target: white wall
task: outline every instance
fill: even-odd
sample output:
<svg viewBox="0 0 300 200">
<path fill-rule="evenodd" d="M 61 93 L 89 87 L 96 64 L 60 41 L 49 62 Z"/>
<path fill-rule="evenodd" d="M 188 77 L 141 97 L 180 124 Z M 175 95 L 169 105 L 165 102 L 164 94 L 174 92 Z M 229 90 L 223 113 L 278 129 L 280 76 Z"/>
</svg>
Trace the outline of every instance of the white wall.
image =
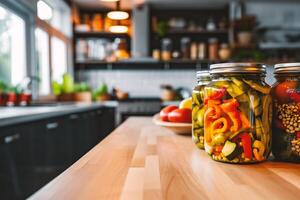
<svg viewBox="0 0 300 200">
<path fill-rule="evenodd" d="M 77 71 L 76 75 L 76 79 L 80 81 L 87 81 L 93 88 L 97 88 L 102 82 L 106 82 L 111 90 L 112 87 L 117 87 L 125 91 L 129 91 L 131 96 L 140 97 L 156 97 L 160 96 L 160 85 L 165 84 L 171 84 L 174 88 L 181 87 L 185 87 L 191 90 L 196 84 L 196 71 L 192 70 L 90 70 L 84 71 Z M 273 67 L 267 67 L 267 75 L 266 82 L 271 85 L 275 82 L 273 75 Z"/>
<path fill-rule="evenodd" d="M 129 91 L 131 96 L 138 97 L 156 97 L 160 96 L 160 85 L 165 84 L 169 84 L 176 88 L 179 87 L 186 87 L 191 90 L 195 86 L 196 82 L 196 74 L 194 70 L 131 70 L 89 70 L 85 71 L 81 71 L 77 72 L 77 80 L 84 81 L 88 81 L 91 85 L 94 88 L 98 87 L 100 83 L 105 82 L 108 84 L 109 88 L 117 87 L 125 91 Z"/>
<path fill-rule="evenodd" d="M 259 26 L 269 26 L 267 27 L 273 26 L 296 27 L 300 28 L 300 1 L 298 2 L 289 2 L 285 1 L 279 2 L 270 2 L 272 1 L 266 2 L 262 2 L 256 1 L 258 2 L 248 2 L 244 5 L 246 5 L 246 13 L 249 14 L 256 15 L 259 22 Z"/>
</svg>

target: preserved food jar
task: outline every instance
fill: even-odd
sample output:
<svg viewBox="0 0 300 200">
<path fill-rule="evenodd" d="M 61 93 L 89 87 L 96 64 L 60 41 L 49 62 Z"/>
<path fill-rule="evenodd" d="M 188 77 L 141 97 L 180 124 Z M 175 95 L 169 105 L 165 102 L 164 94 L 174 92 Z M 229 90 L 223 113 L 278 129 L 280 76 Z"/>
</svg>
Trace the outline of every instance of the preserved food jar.
<svg viewBox="0 0 300 200">
<path fill-rule="evenodd" d="M 192 93 L 192 138 L 198 148 L 203 149 L 204 149 L 204 110 L 205 112 L 204 103 L 204 87 L 211 81 L 209 71 L 198 71 L 197 74 L 197 84 Z"/>
<path fill-rule="evenodd" d="M 275 65 L 275 77 L 277 81 L 272 88 L 272 94 L 274 102 L 273 107 L 273 122 L 272 124 L 273 134 L 272 151 L 276 159 L 284 161 L 300 162 L 300 63 L 286 63 L 284 64 L 279 64 Z"/>
<path fill-rule="evenodd" d="M 272 105 L 270 93 L 271 87 L 264 82 L 266 71 L 265 65 L 253 63 L 224 63 L 220 64 L 214 64 L 210 66 L 210 73 L 212 76 L 212 81 L 205 87 L 204 94 L 205 109 L 204 120 L 204 127 L 205 149 L 208 154 L 215 160 L 224 162 L 235 163 L 251 163 L 260 162 L 266 160 L 271 150 L 271 123 Z"/>
</svg>

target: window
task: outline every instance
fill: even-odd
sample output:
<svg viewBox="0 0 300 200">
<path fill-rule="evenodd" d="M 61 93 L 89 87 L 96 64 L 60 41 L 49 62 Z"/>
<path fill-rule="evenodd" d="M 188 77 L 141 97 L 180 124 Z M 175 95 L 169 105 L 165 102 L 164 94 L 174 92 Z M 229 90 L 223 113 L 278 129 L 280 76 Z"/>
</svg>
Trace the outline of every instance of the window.
<svg viewBox="0 0 300 200">
<path fill-rule="evenodd" d="M 52 80 L 61 81 L 62 75 L 67 72 L 67 47 L 65 43 L 60 39 L 56 37 L 52 37 L 51 40 L 51 51 L 52 75 Z"/>
<path fill-rule="evenodd" d="M 64 4 L 60 1 L 55 0 L 51 1 L 46 1 L 39 0 L 37 4 L 38 14 L 37 23 L 37 27 L 35 32 L 36 36 L 36 45 L 38 57 L 38 65 L 37 70 L 40 81 L 39 86 L 39 95 L 49 95 L 51 92 L 51 82 L 55 80 L 56 81 L 61 81 L 63 74 L 67 72 L 68 66 L 68 51 L 70 47 L 70 40 L 68 36 L 64 31 L 64 30 L 56 26 L 54 22 L 57 21 L 59 25 L 63 23 L 63 19 L 59 17 L 61 12 L 66 13 L 71 13 L 66 11 L 62 9 Z M 68 22 L 70 25 L 70 16 L 67 16 Z"/>
<path fill-rule="evenodd" d="M 0 5 L 0 80 L 12 85 L 16 85 L 22 81 L 26 75 L 26 52 L 25 47 L 26 43 L 25 34 L 25 22 L 22 18 L 11 11 Z"/>
<path fill-rule="evenodd" d="M 40 80 L 39 87 L 39 94 L 42 95 L 48 95 L 50 92 L 50 72 L 49 53 L 49 35 L 43 30 L 39 28 L 37 28 L 35 32 L 36 40 L 37 60 L 37 66 L 38 66 L 37 70 L 38 76 Z"/>
</svg>

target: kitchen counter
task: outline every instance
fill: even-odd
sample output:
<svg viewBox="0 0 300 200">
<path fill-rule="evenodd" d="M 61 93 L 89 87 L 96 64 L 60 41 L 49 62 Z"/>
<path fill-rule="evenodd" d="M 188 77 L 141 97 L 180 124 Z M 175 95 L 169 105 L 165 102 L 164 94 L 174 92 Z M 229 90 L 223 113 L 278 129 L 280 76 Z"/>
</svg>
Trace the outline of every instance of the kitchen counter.
<svg viewBox="0 0 300 200">
<path fill-rule="evenodd" d="M 76 103 L 64 104 L 60 104 L 49 106 L 39 106 L 17 107 L 0 107 L 0 127 L 14 124 L 27 122 L 35 120 L 59 116 L 76 112 L 86 111 L 98 108 L 105 106 L 106 107 L 115 107 L 118 105 L 117 101 L 108 101 L 103 103 Z"/>
<path fill-rule="evenodd" d="M 225 164 L 213 161 L 202 150 L 198 150 L 193 143 L 190 136 L 184 136 L 176 135 L 166 129 L 153 125 L 151 118 L 142 117 L 129 119 L 72 166 L 28 199 L 34 200 L 61 199 L 126 199 L 130 200 L 135 199 L 186 199 L 252 199 L 299 199 L 300 189 L 300 170 L 297 164 L 274 162 L 270 161 L 258 164 L 244 165 Z"/>
</svg>

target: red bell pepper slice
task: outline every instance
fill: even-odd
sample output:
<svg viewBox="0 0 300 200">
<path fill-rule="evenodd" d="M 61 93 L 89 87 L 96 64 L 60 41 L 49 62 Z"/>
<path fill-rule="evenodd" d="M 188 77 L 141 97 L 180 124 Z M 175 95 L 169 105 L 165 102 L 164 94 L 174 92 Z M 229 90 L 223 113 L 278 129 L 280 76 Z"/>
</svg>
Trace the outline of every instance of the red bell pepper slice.
<svg viewBox="0 0 300 200">
<path fill-rule="evenodd" d="M 226 88 L 224 87 L 223 87 L 219 89 L 215 89 L 209 96 L 208 94 L 208 99 L 213 100 L 220 100 L 225 96 L 226 92 Z"/>
<path fill-rule="evenodd" d="M 244 133 L 240 135 L 241 140 L 244 153 L 245 158 L 252 159 L 252 151 L 251 138 L 249 134 L 248 133 Z"/>
<path fill-rule="evenodd" d="M 239 112 L 240 118 L 242 123 L 242 127 L 245 129 L 249 129 L 251 126 L 250 121 L 249 121 L 247 116 L 242 112 Z"/>
<path fill-rule="evenodd" d="M 228 129 L 228 122 L 226 118 L 224 117 L 222 117 L 218 119 L 212 123 L 211 130 L 213 134 L 222 133 L 226 132 Z"/>
<path fill-rule="evenodd" d="M 296 138 L 299 139 L 300 139 L 300 131 L 296 132 Z"/>
<path fill-rule="evenodd" d="M 227 100 L 224 100 L 224 102 L 221 106 L 222 110 L 225 112 L 233 112 L 237 111 L 237 109 L 239 106 L 239 102 L 235 99 L 231 99 Z"/>
<path fill-rule="evenodd" d="M 276 119 L 275 120 L 275 124 L 277 128 L 281 129 L 285 129 L 284 125 L 283 124 L 280 120 Z"/>
<path fill-rule="evenodd" d="M 240 112 L 236 111 L 234 112 L 227 112 L 227 114 L 231 120 L 232 121 L 232 125 L 230 129 L 233 132 L 235 132 L 239 130 L 242 126 L 242 122 L 240 118 L 239 113 Z"/>
</svg>

